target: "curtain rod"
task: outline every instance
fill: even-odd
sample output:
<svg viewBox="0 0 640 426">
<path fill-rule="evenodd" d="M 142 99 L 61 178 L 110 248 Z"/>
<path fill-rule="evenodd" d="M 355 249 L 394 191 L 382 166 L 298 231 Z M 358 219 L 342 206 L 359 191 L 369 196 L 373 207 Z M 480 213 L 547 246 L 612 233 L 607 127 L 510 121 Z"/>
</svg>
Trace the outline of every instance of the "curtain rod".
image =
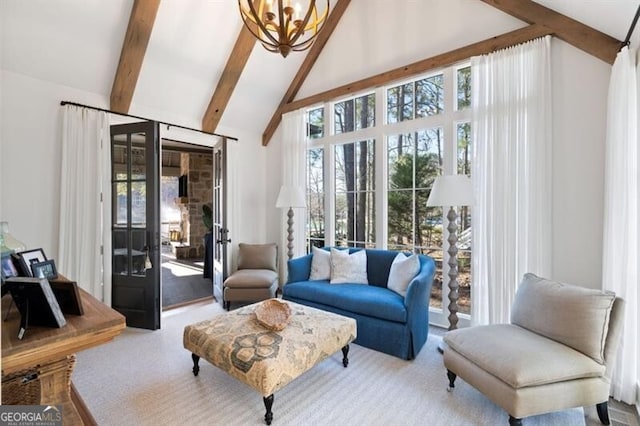
<svg viewBox="0 0 640 426">
<path fill-rule="evenodd" d="M 201 133 L 209 135 L 221 137 L 231 140 L 237 141 L 237 138 L 215 133 L 175 124 L 162 121 L 154 120 L 134 115 L 122 113 L 115 111 L 105 109 L 88 105 L 67 101 L 61 101 L 60 104 L 62 106 L 66 105 L 70 105 L 94 110 L 103 112 L 113 114 L 129 117 L 146 121 L 155 121 L 161 124 L 166 125 L 170 127 L 174 127 L 187 130 Z"/>
<path fill-rule="evenodd" d="M 640 16 L 640 4 L 629 29 L 625 39 L 622 45 L 622 47 L 629 46 L 630 44 L 630 39 Z"/>
</svg>

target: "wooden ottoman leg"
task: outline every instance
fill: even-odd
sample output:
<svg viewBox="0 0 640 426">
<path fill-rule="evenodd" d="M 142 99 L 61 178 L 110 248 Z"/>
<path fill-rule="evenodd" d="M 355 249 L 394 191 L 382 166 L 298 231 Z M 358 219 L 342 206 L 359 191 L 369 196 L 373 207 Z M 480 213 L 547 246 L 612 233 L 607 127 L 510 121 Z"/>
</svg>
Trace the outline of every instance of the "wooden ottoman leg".
<svg viewBox="0 0 640 426">
<path fill-rule="evenodd" d="M 349 345 L 347 344 L 342 348 L 343 358 L 343 366 L 346 368 L 348 365 L 349 361 L 348 359 Z"/>
<path fill-rule="evenodd" d="M 198 376 L 199 370 L 199 361 L 200 357 L 197 355 L 193 353 L 191 354 L 194 365 L 192 370 L 194 375 L 194 376 Z"/>
<path fill-rule="evenodd" d="M 274 399 L 274 394 L 272 394 L 266 397 L 263 397 L 263 401 L 266 409 L 266 413 L 264 418 L 267 425 L 271 425 L 273 417 L 272 408 L 273 403 Z"/>
</svg>

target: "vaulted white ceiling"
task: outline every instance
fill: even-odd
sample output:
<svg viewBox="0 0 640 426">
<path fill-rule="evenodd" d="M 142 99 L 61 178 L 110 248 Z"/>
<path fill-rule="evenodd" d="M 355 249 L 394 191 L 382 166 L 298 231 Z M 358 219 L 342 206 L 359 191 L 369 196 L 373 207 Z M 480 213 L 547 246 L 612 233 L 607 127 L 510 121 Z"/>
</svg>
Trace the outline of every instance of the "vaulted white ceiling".
<svg viewBox="0 0 640 426">
<path fill-rule="evenodd" d="M 376 74 L 475 42 L 479 33 L 491 37 L 526 24 L 478 0 L 352 0 L 297 97 L 303 97 Z M 134 0 L 0 0 L 1 69 L 104 96 L 107 106 L 132 6 Z M 155 117 L 198 128 L 242 25 L 235 0 L 162 0 L 134 94 L 130 113 L 156 111 L 163 117 Z M 257 43 L 235 89 L 220 123 L 221 132 L 239 128 L 261 135 L 307 53 L 292 53 L 286 58 L 266 51 Z M 538 0 L 542 4 L 620 40 L 624 39 L 640 0 Z M 633 34 L 632 47 L 637 47 L 640 40 L 640 28 Z M 472 38 L 466 29 L 471 25 L 477 27 Z"/>
</svg>

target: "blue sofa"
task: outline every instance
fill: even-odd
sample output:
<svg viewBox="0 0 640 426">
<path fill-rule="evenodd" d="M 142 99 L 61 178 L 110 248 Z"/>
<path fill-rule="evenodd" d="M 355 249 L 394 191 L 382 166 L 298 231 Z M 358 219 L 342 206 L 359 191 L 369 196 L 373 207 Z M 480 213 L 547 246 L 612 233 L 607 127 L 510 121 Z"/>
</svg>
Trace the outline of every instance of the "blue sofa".
<svg viewBox="0 0 640 426">
<path fill-rule="evenodd" d="M 398 252 L 378 249 L 365 249 L 367 257 L 367 275 L 369 284 L 329 284 L 328 280 L 318 281 L 309 281 L 312 258 L 311 254 L 288 261 L 288 280 L 282 291 L 283 299 L 332 312 L 353 318 L 357 321 L 357 338 L 353 343 L 405 359 L 412 359 L 416 357 L 426 341 L 428 333 L 429 300 L 435 269 L 435 262 L 428 256 L 420 255 L 420 272 L 410 283 L 405 297 L 387 288 L 387 283 L 391 265 Z M 362 248 L 349 248 L 350 254 Z"/>
</svg>

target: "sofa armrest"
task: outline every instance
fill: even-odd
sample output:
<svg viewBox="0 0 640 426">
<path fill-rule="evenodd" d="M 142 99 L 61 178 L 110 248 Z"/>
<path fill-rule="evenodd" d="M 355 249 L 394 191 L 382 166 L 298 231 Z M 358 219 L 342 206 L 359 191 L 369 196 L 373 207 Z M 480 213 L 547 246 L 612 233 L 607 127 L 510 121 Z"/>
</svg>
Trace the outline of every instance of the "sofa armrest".
<svg viewBox="0 0 640 426">
<path fill-rule="evenodd" d="M 302 281 L 308 281 L 309 279 L 311 267 L 312 255 L 310 254 L 304 256 L 289 260 L 288 260 L 287 264 L 288 268 L 287 283 Z"/>
<path fill-rule="evenodd" d="M 435 263 L 431 257 L 424 255 L 419 255 L 420 263 L 420 271 L 409 284 L 404 301 L 406 307 L 410 318 L 412 317 L 412 312 L 424 309 L 428 310 L 429 306 L 429 301 L 433 280 L 435 273 Z"/>
</svg>

